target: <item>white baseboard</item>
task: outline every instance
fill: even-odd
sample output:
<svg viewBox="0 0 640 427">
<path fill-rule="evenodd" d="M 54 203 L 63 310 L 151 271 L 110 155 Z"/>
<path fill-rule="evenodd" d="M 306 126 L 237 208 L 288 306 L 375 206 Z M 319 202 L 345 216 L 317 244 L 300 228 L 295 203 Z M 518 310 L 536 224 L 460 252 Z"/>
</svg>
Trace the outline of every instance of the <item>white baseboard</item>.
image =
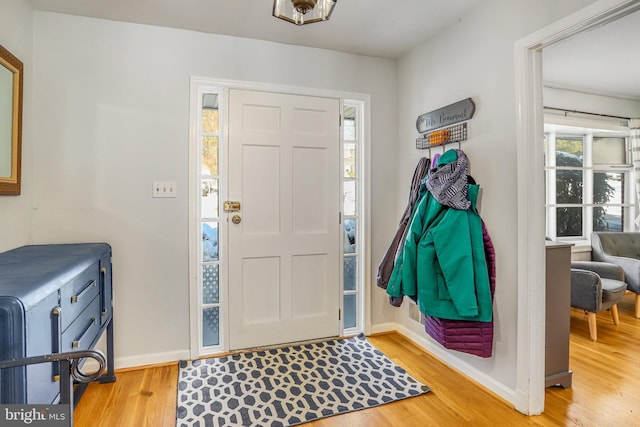
<svg viewBox="0 0 640 427">
<path fill-rule="evenodd" d="M 516 392 L 497 381 L 483 372 L 454 356 L 445 349 L 402 325 L 395 323 L 383 323 L 385 324 L 372 325 L 372 332 L 376 333 L 392 331 L 396 331 L 410 340 L 452 368 L 462 373 L 515 406 L 516 400 Z"/>
<path fill-rule="evenodd" d="M 371 333 L 373 334 L 389 332 L 396 331 L 398 327 L 397 323 L 390 322 L 389 323 L 377 324 L 372 325 L 371 328 Z"/>
<path fill-rule="evenodd" d="M 154 353 L 139 355 L 115 358 L 115 365 L 116 369 L 127 368 L 158 364 L 172 362 L 176 362 L 180 360 L 190 360 L 190 350 L 185 349 L 171 352 L 159 353 Z"/>
<path fill-rule="evenodd" d="M 155 353 L 139 355 L 123 357 L 116 357 L 114 361 L 115 369 L 130 368 L 174 362 L 181 360 L 186 360 L 190 359 L 190 352 L 187 350 L 182 350 L 178 351 L 161 353 Z M 87 359 L 87 360 L 82 369 L 83 372 L 95 372 L 99 365 L 92 359 Z"/>
</svg>

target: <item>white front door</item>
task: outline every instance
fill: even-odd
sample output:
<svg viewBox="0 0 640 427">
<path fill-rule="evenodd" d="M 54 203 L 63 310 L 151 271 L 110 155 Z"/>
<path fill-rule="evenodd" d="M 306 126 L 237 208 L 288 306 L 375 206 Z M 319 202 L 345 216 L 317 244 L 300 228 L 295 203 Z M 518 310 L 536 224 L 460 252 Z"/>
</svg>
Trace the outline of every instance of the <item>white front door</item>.
<svg viewBox="0 0 640 427">
<path fill-rule="evenodd" d="M 339 269 L 340 265 L 339 228 L 340 173 L 339 100 L 333 99 L 237 90 L 231 90 L 229 100 L 229 201 L 240 201 L 240 211 L 226 214 L 229 225 L 229 331 L 230 349 L 248 348 L 338 335 L 340 331 L 339 312 Z"/>
</svg>

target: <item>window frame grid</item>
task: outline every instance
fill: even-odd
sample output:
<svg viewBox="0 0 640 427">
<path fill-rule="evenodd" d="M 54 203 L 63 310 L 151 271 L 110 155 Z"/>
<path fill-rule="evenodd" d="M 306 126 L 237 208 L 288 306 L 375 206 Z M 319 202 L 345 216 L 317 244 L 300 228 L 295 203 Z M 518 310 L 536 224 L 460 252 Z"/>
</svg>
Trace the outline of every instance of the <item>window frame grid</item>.
<svg viewBox="0 0 640 427">
<path fill-rule="evenodd" d="M 364 102 L 358 101 L 344 100 L 342 104 L 342 121 L 345 122 L 345 107 L 355 108 L 355 125 L 354 140 L 345 140 L 344 125 L 341 131 L 341 152 L 342 160 L 341 183 L 341 194 L 342 230 L 346 220 L 354 220 L 356 229 L 356 251 L 352 253 L 344 253 L 344 242 L 341 246 L 342 251 L 341 276 L 342 280 L 341 313 L 341 325 L 344 335 L 356 334 L 364 331 L 364 308 L 363 304 L 364 294 L 363 284 L 364 272 L 364 266 L 363 251 L 364 239 L 361 216 L 363 211 L 363 204 L 361 187 L 363 183 L 363 149 L 362 145 L 363 135 L 363 120 Z M 356 283 L 355 290 L 345 290 L 344 277 L 344 265 L 346 258 L 356 258 Z M 355 215 L 344 215 L 344 194 L 346 182 L 354 182 L 355 194 Z M 355 177 L 344 177 L 345 159 L 344 152 L 346 145 L 353 145 L 355 149 Z M 355 327 L 345 327 L 346 314 L 344 305 L 345 297 L 355 295 L 356 299 L 355 306 Z M 343 239 L 345 233 L 342 233 Z"/>
<path fill-rule="evenodd" d="M 545 131 L 546 143 L 546 151 L 545 156 L 547 164 L 545 165 L 546 189 L 546 227 L 547 237 L 555 241 L 588 241 L 593 230 L 593 208 L 598 207 L 620 207 L 622 211 L 622 231 L 630 231 L 632 227 L 632 220 L 635 213 L 634 204 L 634 194 L 632 186 L 633 178 L 633 168 L 629 163 L 628 137 L 624 137 L 625 143 L 626 163 L 619 165 L 609 165 L 593 164 L 593 142 L 594 134 L 588 133 L 578 135 L 552 131 Z M 594 173 L 618 173 L 624 175 L 623 194 L 623 203 L 609 203 L 605 204 L 595 203 L 593 198 L 595 182 Z M 557 187 L 556 182 L 557 172 L 564 170 L 582 170 L 582 204 L 562 203 L 557 203 Z M 582 167 L 566 166 L 557 166 L 556 158 L 557 138 L 574 138 L 581 135 L 583 142 L 583 160 Z M 570 207 L 582 208 L 582 232 L 580 236 L 557 236 L 557 208 Z"/>
<path fill-rule="evenodd" d="M 217 234 L 218 256 L 216 261 L 204 261 L 202 244 L 198 245 L 198 337 L 199 355 L 205 355 L 221 353 L 225 347 L 225 339 L 224 328 L 226 324 L 224 305 L 226 298 L 224 283 L 222 251 L 224 234 L 222 230 L 222 223 L 221 219 L 222 207 L 222 162 L 225 93 L 224 89 L 217 87 L 203 86 L 198 88 L 197 141 L 198 146 L 197 153 L 198 197 L 196 197 L 196 204 L 197 220 L 200 234 L 204 223 L 211 222 L 217 222 Z M 207 180 L 217 180 L 218 184 L 217 217 L 206 217 L 202 215 L 202 181 Z M 205 132 L 202 127 L 203 119 L 203 98 L 204 94 L 216 94 L 218 98 L 218 130 L 214 132 Z M 218 303 L 204 303 L 204 278 L 203 271 L 206 265 L 218 265 Z M 217 175 L 209 174 L 204 174 L 202 169 L 203 161 L 204 138 L 213 136 L 218 138 L 217 157 Z M 204 345 L 204 314 L 206 309 L 218 308 L 218 345 Z"/>
</svg>

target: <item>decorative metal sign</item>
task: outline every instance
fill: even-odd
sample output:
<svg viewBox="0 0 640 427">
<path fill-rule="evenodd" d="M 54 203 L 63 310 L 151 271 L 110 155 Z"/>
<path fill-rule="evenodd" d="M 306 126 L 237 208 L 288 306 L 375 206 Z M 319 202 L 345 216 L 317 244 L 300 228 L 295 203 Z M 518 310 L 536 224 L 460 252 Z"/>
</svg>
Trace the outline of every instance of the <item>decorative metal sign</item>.
<svg viewBox="0 0 640 427">
<path fill-rule="evenodd" d="M 416 126 L 419 133 L 423 133 L 440 128 L 471 119 L 475 111 L 475 104 L 471 98 L 468 98 L 461 101 L 419 116 L 416 123 Z"/>
</svg>

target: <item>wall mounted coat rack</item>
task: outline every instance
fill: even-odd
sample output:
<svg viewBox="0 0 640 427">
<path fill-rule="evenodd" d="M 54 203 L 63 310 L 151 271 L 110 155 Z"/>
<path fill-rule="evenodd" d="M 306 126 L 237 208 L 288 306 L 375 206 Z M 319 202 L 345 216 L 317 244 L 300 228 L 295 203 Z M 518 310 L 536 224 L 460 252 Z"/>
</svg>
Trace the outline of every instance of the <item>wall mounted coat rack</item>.
<svg viewBox="0 0 640 427">
<path fill-rule="evenodd" d="M 438 146 L 454 143 L 459 143 L 467 139 L 467 125 L 466 121 L 472 118 L 475 111 L 475 104 L 470 97 L 461 101 L 419 116 L 416 122 L 416 128 L 421 135 L 416 139 L 416 149 L 427 149 Z"/>
</svg>

